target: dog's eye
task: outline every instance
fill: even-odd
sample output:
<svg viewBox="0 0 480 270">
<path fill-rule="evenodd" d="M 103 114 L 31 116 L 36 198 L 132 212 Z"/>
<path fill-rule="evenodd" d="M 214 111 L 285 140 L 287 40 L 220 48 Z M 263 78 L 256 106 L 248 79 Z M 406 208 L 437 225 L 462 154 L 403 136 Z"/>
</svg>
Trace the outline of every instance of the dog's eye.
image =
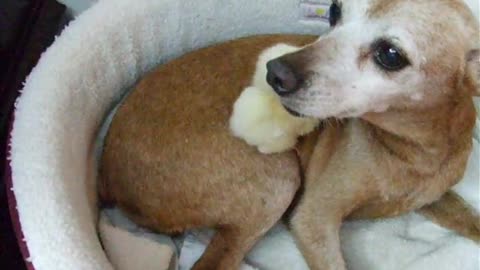
<svg viewBox="0 0 480 270">
<path fill-rule="evenodd" d="M 329 22 L 331 27 L 335 26 L 340 19 L 342 14 L 342 11 L 340 6 L 337 2 L 333 2 L 329 10 Z"/>
<path fill-rule="evenodd" d="M 374 44 L 373 48 L 374 52 L 374 60 L 376 64 L 385 70 L 390 71 L 398 71 L 410 64 L 408 59 L 404 55 L 401 49 L 398 48 L 394 45 L 389 42 L 384 40 L 380 40 Z"/>
</svg>

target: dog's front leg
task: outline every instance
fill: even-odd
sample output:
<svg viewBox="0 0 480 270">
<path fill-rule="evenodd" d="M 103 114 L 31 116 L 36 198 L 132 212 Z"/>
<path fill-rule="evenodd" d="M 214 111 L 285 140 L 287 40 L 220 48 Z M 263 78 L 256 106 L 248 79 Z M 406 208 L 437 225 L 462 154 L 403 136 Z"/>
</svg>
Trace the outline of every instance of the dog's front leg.
<svg viewBox="0 0 480 270">
<path fill-rule="evenodd" d="M 293 214 L 290 221 L 291 228 L 296 238 L 297 243 L 311 270 L 345 270 L 346 268 L 341 250 L 339 233 L 343 218 L 347 215 L 366 198 L 365 188 L 357 183 L 353 185 L 358 185 L 355 189 L 352 185 L 352 181 L 347 180 L 335 179 L 332 181 L 318 181 L 312 185 L 307 186 L 303 197 Z M 347 187 L 343 184 L 351 184 Z"/>
</svg>

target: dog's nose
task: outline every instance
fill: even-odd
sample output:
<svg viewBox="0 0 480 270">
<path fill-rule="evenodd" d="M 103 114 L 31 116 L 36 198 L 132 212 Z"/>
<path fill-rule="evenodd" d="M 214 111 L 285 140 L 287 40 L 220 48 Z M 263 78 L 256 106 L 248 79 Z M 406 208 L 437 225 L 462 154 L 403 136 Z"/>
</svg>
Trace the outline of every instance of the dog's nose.
<svg viewBox="0 0 480 270">
<path fill-rule="evenodd" d="M 272 87 L 278 95 L 283 96 L 296 92 L 300 88 L 301 80 L 299 77 L 288 64 L 284 63 L 281 59 L 275 59 L 267 62 L 267 81 Z"/>
</svg>

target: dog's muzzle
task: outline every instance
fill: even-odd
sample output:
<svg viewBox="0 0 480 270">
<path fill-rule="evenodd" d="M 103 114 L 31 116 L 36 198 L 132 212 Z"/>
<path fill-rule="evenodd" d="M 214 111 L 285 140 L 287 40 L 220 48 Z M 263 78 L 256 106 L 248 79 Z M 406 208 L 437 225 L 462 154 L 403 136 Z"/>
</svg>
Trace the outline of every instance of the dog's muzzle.
<svg viewBox="0 0 480 270">
<path fill-rule="evenodd" d="M 288 64 L 278 58 L 273 60 L 272 60 L 267 63 L 267 82 L 274 90 L 279 96 L 285 96 L 293 93 L 299 90 L 302 83 L 302 78 L 297 74 L 294 71 Z"/>
</svg>

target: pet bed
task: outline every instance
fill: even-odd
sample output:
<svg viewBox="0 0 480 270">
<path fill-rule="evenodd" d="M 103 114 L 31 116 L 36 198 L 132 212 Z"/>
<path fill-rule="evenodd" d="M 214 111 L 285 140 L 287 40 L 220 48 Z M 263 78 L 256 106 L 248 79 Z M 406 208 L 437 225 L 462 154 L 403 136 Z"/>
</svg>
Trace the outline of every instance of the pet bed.
<svg viewBox="0 0 480 270">
<path fill-rule="evenodd" d="M 163 269 L 176 268 L 175 261 L 168 261 L 175 251 L 170 238 L 150 233 L 131 224 L 114 210 L 103 213 L 98 227 L 95 188 L 97 143 L 96 136 L 106 115 L 140 76 L 155 66 L 191 50 L 225 40 L 252 34 L 271 33 L 293 33 L 320 34 L 327 27 L 323 22 L 307 20 L 302 17 L 298 0 L 245 0 L 241 1 L 197 0 L 103 0 L 81 15 L 67 27 L 48 50 L 27 79 L 21 97 L 17 100 L 12 126 L 7 169 L 10 188 L 10 206 L 21 247 L 29 268 L 38 270 L 75 269 L 162 269 L 157 263 L 166 265 Z M 457 236 L 413 213 L 396 219 L 347 223 L 342 230 L 342 244 L 351 270 L 398 269 L 458 269 L 479 270 L 479 248 L 475 243 Z M 278 225 L 255 248 L 246 260 L 247 268 L 270 269 L 307 269 L 290 236 L 283 226 Z M 464 180 L 455 188 L 466 200 L 479 210 L 479 193 L 480 123 L 476 123 L 475 146 Z M 201 251 L 204 232 L 193 232 L 187 236 L 182 249 L 189 252 L 185 265 L 195 259 Z M 103 246 L 97 232 L 99 226 Z"/>
</svg>

